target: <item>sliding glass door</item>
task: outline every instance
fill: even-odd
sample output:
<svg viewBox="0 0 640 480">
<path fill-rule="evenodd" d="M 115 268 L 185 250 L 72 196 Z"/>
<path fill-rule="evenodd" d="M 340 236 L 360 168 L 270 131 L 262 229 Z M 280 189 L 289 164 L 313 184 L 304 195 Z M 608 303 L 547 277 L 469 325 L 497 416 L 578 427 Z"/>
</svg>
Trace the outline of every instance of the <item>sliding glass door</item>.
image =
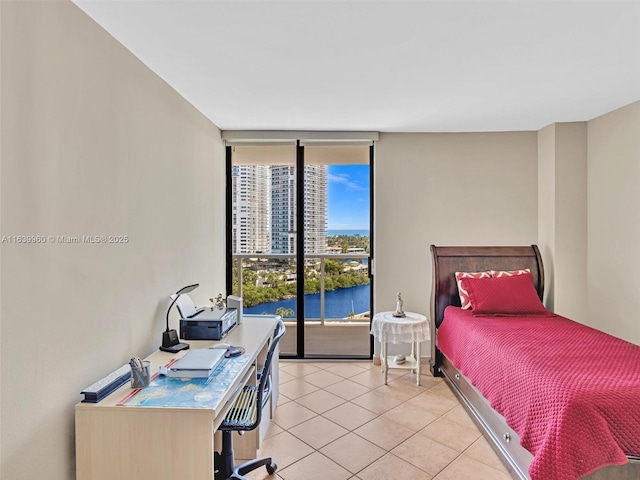
<svg viewBox="0 0 640 480">
<path fill-rule="evenodd" d="M 344 358 L 370 356 L 370 341 L 371 281 L 369 272 L 371 217 L 371 193 L 370 152 L 368 146 L 342 146 L 310 145 L 304 147 L 305 189 L 304 195 L 305 271 L 304 320 L 304 357 L 337 357 Z"/>
<path fill-rule="evenodd" d="M 297 276 L 296 235 L 296 146 L 292 144 L 275 146 L 245 146 L 227 147 L 228 194 L 227 199 L 227 250 L 228 264 L 227 290 L 242 297 L 244 314 L 280 314 L 285 321 L 287 332 L 280 343 L 281 354 L 285 356 L 298 356 L 298 345 L 296 328 L 298 280 Z"/>
<path fill-rule="evenodd" d="M 228 193 L 227 220 L 228 291 L 243 297 L 245 313 L 273 313 L 282 315 L 287 326 L 287 333 L 281 343 L 281 355 L 302 358 L 370 358 L 372 352 L 369 332 L 371 303 L 371 282 L 369 261 L 372 249 L 371 234 L 371 161 L 373 149 L 367 145 L 351 146 L 304 145 L 298 142 L 294 145 L 260 146 L 227 146 Z"/>
</svg>

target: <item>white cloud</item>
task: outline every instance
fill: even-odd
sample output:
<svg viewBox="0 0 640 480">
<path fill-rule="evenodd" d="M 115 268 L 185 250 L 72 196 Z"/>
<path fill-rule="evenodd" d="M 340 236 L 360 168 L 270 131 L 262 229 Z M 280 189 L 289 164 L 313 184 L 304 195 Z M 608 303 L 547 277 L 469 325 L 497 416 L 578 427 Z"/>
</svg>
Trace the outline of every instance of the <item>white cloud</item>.
<svg viewBox="0 0 640 480">
<path fill-rule="evenodd" d="M 328 174 L 328 181 L 338 183 L 345 185 L 348 189 L 353 190 L 362 191 L 366 189 L 355 182 L 351 181 L 349 176 L 345 174 L 338 175 L 332 174 Z"/>
</svg>

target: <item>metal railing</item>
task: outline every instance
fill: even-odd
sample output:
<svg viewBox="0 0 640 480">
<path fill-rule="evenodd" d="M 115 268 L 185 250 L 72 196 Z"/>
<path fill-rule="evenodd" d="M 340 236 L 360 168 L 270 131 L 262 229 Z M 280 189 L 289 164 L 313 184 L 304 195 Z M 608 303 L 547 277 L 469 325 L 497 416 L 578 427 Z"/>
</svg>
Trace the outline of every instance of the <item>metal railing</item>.
<svg viewBox="0 0 640 480">
<path fill-rule="evenodd" d="M 320 319 L 308 318 L 304 320 L 318 321 L 323 325 L 325 321 L 325 262 L 327 259 L 332 260 L 360 260 L 361 264 L 363 259 L 367 259 L 368 264 L 370 265 L 370 258 L 369 254 L 353 253 L 341 254 L 304 254 L 305 265 L 308 260 L 318 259 L 320 263 L 319 267 L 320 281 Z M 243 276 L 243 267 L 244 261 L 249 259 L 254 261 L 267 260 L 284 260 L 291 259 L 296 260 L 298 256 L 291 254 L 234 254 L 233 259 L 237 274 L 237 280 L 238 292 L 233 292 L 242 298 Z"/>
</svg>

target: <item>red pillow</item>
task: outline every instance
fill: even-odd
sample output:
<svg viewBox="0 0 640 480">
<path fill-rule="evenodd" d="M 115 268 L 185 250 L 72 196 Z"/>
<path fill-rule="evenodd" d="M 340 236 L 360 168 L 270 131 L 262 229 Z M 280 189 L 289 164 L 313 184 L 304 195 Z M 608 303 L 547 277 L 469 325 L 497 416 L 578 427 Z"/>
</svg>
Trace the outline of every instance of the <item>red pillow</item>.
<svg viewBox="0 0 640 480">
<path fill-rule="evenodd" d="M 531 272 L 529 268 L 525 269 L 508 271 L 498 271 L 492 270 L 491 273 L 491 277 L 498 278 L 505 276 L 514 276 L 528 274 Z"/>
<path fill-rule="evenodd" d="M 546 309 L 538 297 L 531 273 L 522 275 L 508 276 L 496 278 L 484 278 L 480 279 L 466 278 L 462 280 L 464 289 L 468 291 L 472 306 L 473 315 L 498 316 L 516 316 L 531 315 L 550 316 L 554 314 Z"/>
<path fill-rule="evenodd" d="M 461 282 L 463 278 L 490 278 L 492 274 L 488 271 L 484 271 L 482 272 L 455 272 L 455 276 L 458 288 L 459 295 L 461 303 L 461 308 L 466 310 L 472 308 L 472 304 L 469 298 L 468 294 L 466 290 L 463 286 Z"/>
</svg>

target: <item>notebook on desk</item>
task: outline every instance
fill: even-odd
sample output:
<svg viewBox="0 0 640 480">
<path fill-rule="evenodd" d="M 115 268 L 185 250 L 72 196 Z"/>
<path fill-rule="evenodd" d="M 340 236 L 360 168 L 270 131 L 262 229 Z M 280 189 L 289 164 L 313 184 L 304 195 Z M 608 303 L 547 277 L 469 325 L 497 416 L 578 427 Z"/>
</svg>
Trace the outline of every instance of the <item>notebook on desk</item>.
<svg viewBox="0 0 640 480">
<path fill-rule="evenodd" d="M 167 369 L 166 375 L 173 377 L 187 377 L 192 378 L 203 377 L 205 378 L 209 376 L 224 357 L 225 349 L 193 349 L 188 351 L 185 355 Z"/>
</svg>

